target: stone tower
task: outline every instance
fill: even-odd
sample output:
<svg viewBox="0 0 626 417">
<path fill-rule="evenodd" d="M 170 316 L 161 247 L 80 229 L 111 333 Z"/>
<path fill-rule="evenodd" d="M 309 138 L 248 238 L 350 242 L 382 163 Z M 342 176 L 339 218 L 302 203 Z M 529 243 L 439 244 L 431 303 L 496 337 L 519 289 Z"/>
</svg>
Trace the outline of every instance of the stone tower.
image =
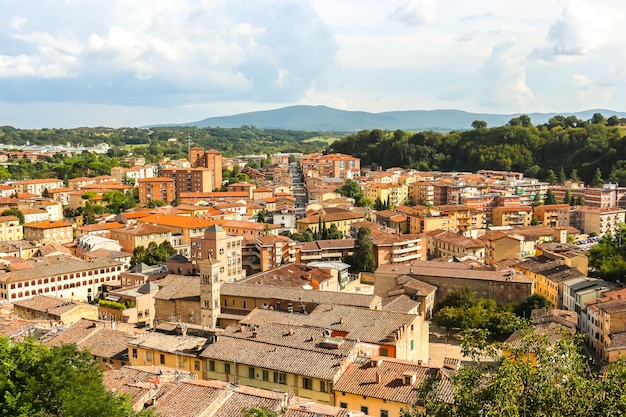
<svg viewBox="0 0 626 417">
<path fill-rule="evenodd" d="M 203 326 L 213 328 L 217 327 L 218 321 L 218 317 L 220 313 L 220 289 L 221 285 L 220 272 L 220 262 L 209 257 L 209 258 L 198 262 L 200 277 L 200 324 Z"/>
</svg>

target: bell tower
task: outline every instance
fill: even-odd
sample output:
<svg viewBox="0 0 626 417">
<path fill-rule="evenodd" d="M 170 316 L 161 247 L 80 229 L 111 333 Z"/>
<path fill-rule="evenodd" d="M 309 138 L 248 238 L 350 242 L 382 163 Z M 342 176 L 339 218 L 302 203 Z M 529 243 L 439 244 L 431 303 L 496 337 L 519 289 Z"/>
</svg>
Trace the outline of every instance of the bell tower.
<svg viewBox="0 0 626 417">
<path fill-rule="evenodd" d="M 199 261 L 198 264 L 200 275 L 200 314 L 201 312 L 200 323 L 203 326 L 213 328 L 217 327 L 218 323 L 218 319 L 220 312 L 220 294 L 221 280 L 219 275 L 220 269 L 220 262 L 210 257 L 208 259 Z"/>
</svg>

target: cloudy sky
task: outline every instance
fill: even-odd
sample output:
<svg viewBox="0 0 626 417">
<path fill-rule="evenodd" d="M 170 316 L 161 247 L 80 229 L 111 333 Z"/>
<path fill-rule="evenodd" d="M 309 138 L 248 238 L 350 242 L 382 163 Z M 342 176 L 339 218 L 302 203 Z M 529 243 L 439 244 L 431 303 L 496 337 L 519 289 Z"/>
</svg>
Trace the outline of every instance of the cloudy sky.
<svg viewBox="0 0 626 417">
<path fill-rule="evenodd" d="M 275 0 L 0 0 L 0 124 L 25 128 L 93 126 L 137 126 L 155 123 L 183 123 L 216 116 L 302 104 L 325 105 L 342 109 L 371 111 L 453 109 L 487 113 L 566 112 L 597 108 L 626 112 L 626 3 L 622 0 Z"/>
</svg>

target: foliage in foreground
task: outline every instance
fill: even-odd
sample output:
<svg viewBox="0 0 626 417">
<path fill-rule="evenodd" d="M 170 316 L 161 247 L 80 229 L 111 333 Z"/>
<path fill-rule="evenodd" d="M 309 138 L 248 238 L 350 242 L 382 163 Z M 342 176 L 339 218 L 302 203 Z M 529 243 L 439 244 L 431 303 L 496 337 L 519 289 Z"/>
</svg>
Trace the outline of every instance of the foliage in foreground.
<svg viewBox="0 0 626 417">
<path fill-rule="evenodd" d="M 146 416 L 142 413 L 136 414 L 127 398 L 117 396 L 107 391 L 103 384 L 101 372 L 97 361 L 88 351 L 78 351 L 75 345 L 65 345 L 53 348 L 29 340 L 24 342 L 16 343 L 2 337 L 0 343 L 0 415 L 19 417 L 101 417 L 123 417 Z"/>
<path fill-rule="evenodd" d="M 484 342 L 484 333 L 472 332 L 464 340 L 464 353 L 470 354 L 473 359 L 473 366 L 465 366 L 451 378 L 454 389 L 453 405 L 443 401 L 437 393 L 438 380 L 429 381 L 419 388 L 422 407 L 403 410 L 401 417 L 521 417 L 548 416 L 557 417 L 566 416 L 570 417 L 617 416 L 626 415 L 626 362 L 622 361 L 611 365 L 604 376 L 591 372 L 587 365 L 587 356 L 581 352 L 581 338 L 568 335 L 555 343 L 550 343 L 547 337 L 530 331 L 522 337 L 520 344 L 499 353 Z M 497 365 L 479 360 L 482 355 L 495 357 Z"/>
</svg>

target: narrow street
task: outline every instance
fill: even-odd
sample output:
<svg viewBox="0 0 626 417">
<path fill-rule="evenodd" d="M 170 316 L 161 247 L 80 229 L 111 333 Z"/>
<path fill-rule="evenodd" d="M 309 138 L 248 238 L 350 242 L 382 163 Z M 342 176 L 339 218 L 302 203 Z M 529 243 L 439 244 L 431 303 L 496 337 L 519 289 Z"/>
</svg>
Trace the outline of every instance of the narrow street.
<svg viewBox="0 0 626 417">
<path fill-rule="evenodd" d="M 298 163 L 296 162 L 291 162 L 289 165 L 289 169 L 292 177 L 293 183 L 294 196 L 296 199 L 295 210 L 297 218 L 301 218 L 305 217 L 306 209 L 306 205 L 308 201 L 307 194 L 306 186 L 303 180 L 303 175 Z"/>
</svg>

